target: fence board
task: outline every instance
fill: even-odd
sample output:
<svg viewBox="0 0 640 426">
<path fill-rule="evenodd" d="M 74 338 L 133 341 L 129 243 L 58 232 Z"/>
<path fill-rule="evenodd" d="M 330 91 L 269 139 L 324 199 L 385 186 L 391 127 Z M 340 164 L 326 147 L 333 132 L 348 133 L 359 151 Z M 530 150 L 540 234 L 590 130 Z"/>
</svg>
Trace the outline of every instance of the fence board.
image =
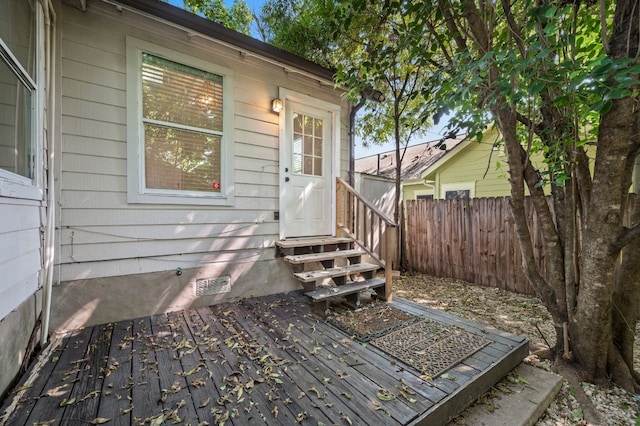
<svg viewBox="0 0 640 426">
<path fill-rule="evenodd" d="M 456 278 L 486 286 L 495 287 L 523 294 L 535 294 L 534 290 L 522 272 L 522 259 L 518 241 L 510 211 L 508 197 L 448 200 L 418 200 L 406 202 L 407 234 L 405 253 L 408 269 L 442 277 Z M 534 225 L 532 236 L 537 259 L 544 266 L 545 259 L 541 236 L 537 226 L 537 220 L 532 213 L 532 209 L 528 205 L 527 220 Z"/>
<path fill-rule="evenodd" d="M 446 200 L 411 200 L 405 202 L 406 232 L 407 237 L 405 251 L 407 269 L 441 277 L 453 278 L 523 294 L 535 295 L 535 290 L 524 275 L 522 268 L 522 256 L 513 218 L 511 214 L 508 197 Z M 535 259 L 541 271 L 546 271 L 547 263 L 541 230 L 530 199 L 525 202 L 527 220 L 530 226 Z M 630 227 L 630 218 L 635 202 L 636 194 L 630 194 L 625 212 L 624 225 Z"/>
</svg>

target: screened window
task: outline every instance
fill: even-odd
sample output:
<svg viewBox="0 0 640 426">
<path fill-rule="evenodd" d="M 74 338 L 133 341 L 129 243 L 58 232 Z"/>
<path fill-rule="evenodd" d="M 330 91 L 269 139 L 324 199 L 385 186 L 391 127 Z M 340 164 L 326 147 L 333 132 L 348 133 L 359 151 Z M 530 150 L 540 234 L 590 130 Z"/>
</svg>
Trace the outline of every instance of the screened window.
<svg viewBox="0 0 640 426">
<path fill-rule="evenodd" d="M 431 194 L 426 194 L 428 195 L 418 195 L 416 196 L 416 200 L 433 200 L 434 198 L 435 197 Z"/>
<path fill-rule="evenodd" d="M 451 191 L 446 191 L 445 194 L 445 199 L 466 199 L 470 198 L 470 190 L 453 190 Z"/>
<path fill-rule="evenodd" d="M 146 189 L 166 191 L 191 191 L 220 193 L 222 188 L 221 169 L 221 144 L 223 133 L 223 76 L 181 64 L 147 53 L 142 53 L 142 119 L 144 130 L 144 180 Z"/>
<path fill-rule="evenodd" d="M 32 183 L 35 178 L 35 162 L 36 146 L 34 128 L 36 109 L 36 79 L 35 75 L 36 63 L 36 15 L 33 1 L 19 0 L 2 0 L 0 4 L 0 169 L 10 173 L 3 176 L 13 176 L 17 179 Z"/>
</svg>

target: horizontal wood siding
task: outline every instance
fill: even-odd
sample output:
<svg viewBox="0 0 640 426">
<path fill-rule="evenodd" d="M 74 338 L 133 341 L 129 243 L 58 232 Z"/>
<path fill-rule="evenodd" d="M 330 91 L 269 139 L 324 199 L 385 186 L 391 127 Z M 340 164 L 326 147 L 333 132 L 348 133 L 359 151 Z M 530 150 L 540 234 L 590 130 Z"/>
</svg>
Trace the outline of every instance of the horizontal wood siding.
<svg viewBox="0 0 640 426">
<path fill-rule="evenodd" d="M 0 309 L 0 320 L 6 316 L 35 292 L 38 288 L 42 260 L 41 256 L 40 207 L 32 203 L 14 204 L 0 199 L 0 256 Z"/>
<path fill-rule="evenodd" d="M 509 183 L 506 176 L 507 170 L 506 157 L 497 150 L 492 152 L 492 141 L 479 143 L 472 141 L 462 151 L 443 166 L 438 172 L 440 185 L 463 182 L 474 182 L 475 197 L 492 197 L 509 195 Z M 501 164 L 500 170 L 496 168 L 497 163 Z M 440 190 L 438 198 L 442 195 Z"/>
<path fill-rule="evenodd" d="M 279 86 L 341 104 L 340 93 L 318 88 L 318 83 L 293 73 L 285 73 L 281 67 L 269 65 L 250 56 L 240 55 L 238 51 L 198 37 L 188 38 L 184 31 L 163 25 L 127 11 L 119 15 L 113 6 L 97 2 L 86 12 L 82 13 L 66 5 L 62 5 L 61 44 L 61 164 L 60 182 L 62 210 L 59 218 L 60 268 L 61 281 L 167 270 L 175 267 L 173 260 L 178 255 L 189 266 L 196 266 L 215 253 L 253 253 L 272 248 L 280 230 L 273 214 L 279 209 L 279 133 L 278 116 L 270 111 L 271 100 L 278 96 Z M 234 206 L 227 207 L 133 204 L 127 203 L 127 162 L 126 39 L 128 35 L 235 70 L 234 105 Z M 341 169 L 347 170 L 347 139 L 348 107 L 342 102 L 342 123 Z M 259 255 L 257 261 L 272 261 L 274 255 Z"/>
</svg>

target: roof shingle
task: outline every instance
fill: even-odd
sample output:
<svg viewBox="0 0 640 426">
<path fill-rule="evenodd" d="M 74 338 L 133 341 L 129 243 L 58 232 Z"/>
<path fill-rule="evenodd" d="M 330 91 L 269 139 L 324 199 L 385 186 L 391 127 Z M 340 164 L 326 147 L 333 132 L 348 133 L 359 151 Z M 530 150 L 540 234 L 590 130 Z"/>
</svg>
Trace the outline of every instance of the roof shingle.
<svg viewBox="0 0 640 426">
<path fill-rule="evenodd" d="M 401 176 L 401 180 L 405 182 L 419 180 L 421 173 L 465 140 L 466 135 L 460 135 L 456 137 L 444 140 L 442 145 L 440 139 L 414 145 L 407 147 L 402 158 Z M 372 175 L 376 175 L 391 178 L 395 178 L 396 171 L 395 150 L 388 151 L 360 158 L 355 160 L 355 171 Z"/>
</svg>

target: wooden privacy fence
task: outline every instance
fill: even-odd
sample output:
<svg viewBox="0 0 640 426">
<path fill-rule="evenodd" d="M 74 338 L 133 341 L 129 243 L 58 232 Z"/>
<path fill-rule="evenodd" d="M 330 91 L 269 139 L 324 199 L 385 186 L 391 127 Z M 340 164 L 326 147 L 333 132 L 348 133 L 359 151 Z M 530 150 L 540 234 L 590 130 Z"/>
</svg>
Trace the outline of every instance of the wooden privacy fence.
<svg viewBox="0 0 640 426">
<path fill-rule="evenodd" d="M 405 257 L 408 269 L 440 277 L 455 278 L 482 285 L 489 286 L 524 294 L 535 295 L 534 289 L 522 272 L 522 257 L 519 242 L 510 210 L 508 197 L 444 200 L 427 200 L 407 201 L 405 206 L 406 228 Z M 546 260 L 541 233 L 536 216 L 533 211 L 531 200 L 527 198 L 525 205 L 532 235 L 535 259 L 544 274 L 546 270 Z M 625 226 L 631 226 L 630 219 L 637 195 L 630 194 L 624 219 Z"/>
<path fill-rule="evenodd" d="M 481 285 L 495 287 L 523 294 L 535 295 L 535 291 L 522 272 L 522 256 L 509 206 L 509 197 L 443 200 L 419 200 L 406 202 L 406 212 L 407 226 L 405 252 L 408 269 L 440 277 L 456 278 Z M 528 208 L 528 220 L 534 223 L 533 234 L 535 251 L 538 263 L 544 268 L 545 260 L 541 237 L 531 208 Z"/>
</svg>

